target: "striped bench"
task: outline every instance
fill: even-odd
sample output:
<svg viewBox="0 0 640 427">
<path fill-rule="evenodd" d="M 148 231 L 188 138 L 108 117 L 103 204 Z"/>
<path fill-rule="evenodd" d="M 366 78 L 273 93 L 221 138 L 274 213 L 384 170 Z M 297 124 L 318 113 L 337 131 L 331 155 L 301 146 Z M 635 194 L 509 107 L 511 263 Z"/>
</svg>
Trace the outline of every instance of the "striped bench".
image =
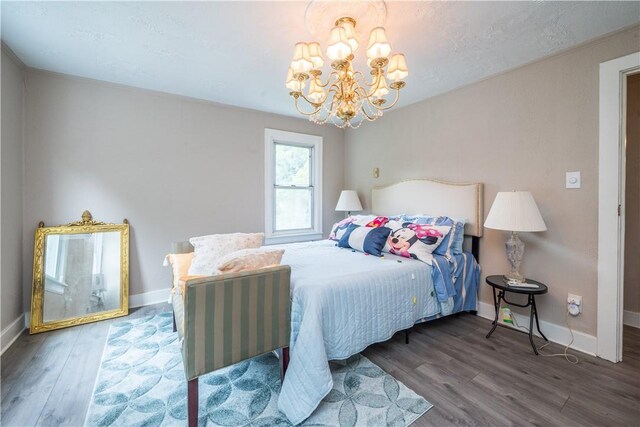
<svg viewBox="0 0 640 427">
<path fill-rule="evenodd" d="M 274 350 L 279 352 L 282 379 L 289 361 L 290 315 L 290 266 L 276 266 L 253 271 L 227 274 L 189 280 L 185 283 L 184 294 L 173 292 L 174 331 L 177 330 L 182 341 L 182 354 L 188 386 L 188 414 L 189 426 L 196 426 L 198 419 L 198 377 L 213 371 Z"/>
</svg>

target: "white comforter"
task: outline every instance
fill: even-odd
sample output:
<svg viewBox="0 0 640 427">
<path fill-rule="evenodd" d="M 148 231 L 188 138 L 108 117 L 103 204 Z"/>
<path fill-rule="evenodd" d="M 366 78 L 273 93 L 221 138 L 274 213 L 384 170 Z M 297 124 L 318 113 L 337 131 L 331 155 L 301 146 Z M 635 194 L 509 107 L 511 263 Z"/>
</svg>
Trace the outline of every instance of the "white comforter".
<svg viewBox="0 0 640 427">
<path fill-rule="evenodd" d="M 387 340 L 396 332 L 411 327 L 419 319 L 435 315 L 440 312 L 440 306 L 434 292 L 430 266 L 418 261 L 386 254 L 383 259 L 346 249 L 337 248 L 334 241 L 322 241 L 278 246 L 286 250 L 282 262 L 292 267 L 292 326 L 290 346 L 291 357 L 278 402 L 279 409 L 296 425 L 309 416 L 331 389 L 333 384 L 328 361 L 344 359 L 363 350 L 370 344 Z"/>
</svg>

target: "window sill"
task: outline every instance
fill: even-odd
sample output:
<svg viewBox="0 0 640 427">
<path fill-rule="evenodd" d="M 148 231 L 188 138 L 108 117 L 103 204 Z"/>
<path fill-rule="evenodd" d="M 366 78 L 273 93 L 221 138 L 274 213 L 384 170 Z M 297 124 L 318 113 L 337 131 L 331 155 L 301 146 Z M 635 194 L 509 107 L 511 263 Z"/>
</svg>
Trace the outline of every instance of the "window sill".
<svg viewBox="0 0 640 427">
<path fill-rule="evenodd" d="M 274 245 L 290 243 L 310 241 L 323 239 L 323 233 L 311 232 L 313 233 L 295 234 L 287 234 L 273 235 L 265 238 L 265 245 Z"/>
</svg>

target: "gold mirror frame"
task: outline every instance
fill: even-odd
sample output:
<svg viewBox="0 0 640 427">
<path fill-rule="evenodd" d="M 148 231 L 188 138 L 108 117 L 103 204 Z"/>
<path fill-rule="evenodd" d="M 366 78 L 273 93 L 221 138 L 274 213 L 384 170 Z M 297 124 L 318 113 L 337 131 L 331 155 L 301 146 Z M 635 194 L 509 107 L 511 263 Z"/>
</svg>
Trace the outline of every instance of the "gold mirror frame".
<svg viewBox="0 0 640 427">
<path fill-rule="evenodd" d="M 84 211 L 81 220 L 64 225 L 45 227 L 44 222 L 40 222 L 35 234 L 33 275 L 30 326 L 30 333 L 32 334 L 79 325 L 128 315 L 129 285 L 129 224 L 126 218 L 122 224 L 106 223 L 93 220 L 90 211 Z M 47 235 L 88 234 L 98 232 L 120 232 L 120 308 L 82 316 L 71 317 L 60 320 L 44 323 L 44 304 L 45 262 L 45 244 Z"/>
</svg>

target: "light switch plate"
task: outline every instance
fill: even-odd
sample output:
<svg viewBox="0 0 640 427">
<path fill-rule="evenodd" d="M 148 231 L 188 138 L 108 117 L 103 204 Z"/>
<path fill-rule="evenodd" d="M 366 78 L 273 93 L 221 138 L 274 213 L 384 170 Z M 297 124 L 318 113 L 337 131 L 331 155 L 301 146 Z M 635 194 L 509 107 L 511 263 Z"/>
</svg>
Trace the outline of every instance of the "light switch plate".
<svg viewBox="0 0 640 427">
<path fill-rule="evenodd" d="M 576 171 L 572 172 L 566 172 L 566 188 L 569 189 L 574 189 L 581 188 L 581 175 L 580 171 Z"/>
</svg>

